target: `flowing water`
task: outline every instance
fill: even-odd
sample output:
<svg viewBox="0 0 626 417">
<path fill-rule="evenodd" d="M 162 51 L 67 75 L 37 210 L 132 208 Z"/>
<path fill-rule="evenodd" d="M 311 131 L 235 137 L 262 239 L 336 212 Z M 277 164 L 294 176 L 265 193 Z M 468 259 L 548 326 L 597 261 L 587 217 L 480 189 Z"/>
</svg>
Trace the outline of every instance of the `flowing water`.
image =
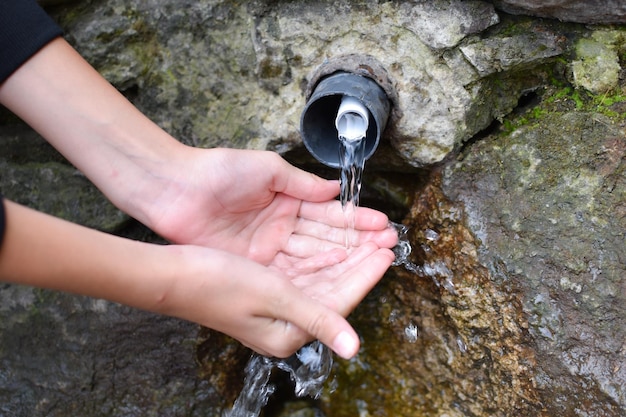
<svg viewBox="0 0 626 417">
<path fill-rule="evenodd" d="M 359 205 L 360 192 L 363 172 L 365 163 L 364 155 L 365 141 L 361 139 L 357 140 L 350 140 L 340 137 L 340 153 L 341 173 L 340 181 L 341 187 L 340 198 L 344 214 L 345 230 L 345 245 L 348 250 L 356 244 L 354 234 L 355 236 L 356 209 Z"/>
<path fill-rule="evenodd" d="M 225 413 L 223 417 L 258 417 L 276 388 L 270 383 L 271 374 L 277 369 L 287 372 L 294 384 L 294 392 L 298 397 L 309 396 L 316 399 L 320 396 L 324 384 L 331 372 L 333 361 L 332 353 L 328 347 L 317 340 L 303 347 L 291 357 L 284 359 L 271 358 L 253 354 L 246 367 L 246 375 L 242 391 L 231 409 Z M 340 143 L 340 161 L 341 165 L 340 182 L 341 186 L 340 199 L 344 214 L 345 232 L 345 246 L 348 250 L 357 245 L 355 228 L 362 178 L 365 162 L 365 139 L 367 128 L 367 120 L 354 113 L 347 113 L 340 128 L 338 116 L 338 139 Z M 399 237 L 399 242 L 393 249 L 396 258 L 392 266 L 402 266 L 409 271 L 418 275 L 432 278 L 436 285 L 444 288 L 452 294 L 456 294 L 451 272 L 444 263 L 437 262 L 418 265 L 408 260 L 412 248 L 407 236 L 408 228 L 401 224 L 390 222 L 389 226 L 395 229 Z M 404 330 L 409 341 L 417 338 L 417 327 L 410 327 Z M 427 240 L 436 240 L 440 237 L 436 232 L 426 230 Z M 459 344 L 459 348 L 464 352 L 464 345 Z"/>
<path fill-rule="evenodd" d="M 303 347 L 288 359 L 279 359 L 253 354 L 245 369 L 246 374 L 242 391 L 231 409 L 225 413 L 223 417 L 257 417 L 267 403 L 276 388 L 269 382 L 274 368 L 288 372 L 295 385 L 294 392 L 298 397 L 309 396 L 315 398 L 320 396 L 324 384 L 330 374 L 333 362 L 332 353 L 328 347 L 317 340 Z M 345 220 L 345 247 L 349 250 L 356 244 L 355 237 L 356 209 L 359 205 L 362 174 L 365 162 L 364 152 L 367 127 L 367 120 L 354 113 L 347 113 L 340 119 L 338 116 L 338 139 L 340 143 L 340 160 L 341 166 L 340 181 L 341 187 L 340 198 Z"/>
<path fill-rule="evenodd" d="M 254 353 L 245 368 L 246 374 L 243 387 L 231 410 L 224 413 L 224 417 L 257 417 L 275 390 L 274 385 L 270 383 L 271 376 L 275 369 L 279 369 L 288 373 L 294 384 L 294 392 L 299 397 L 309 396 L 317 399 L 321 393 L 323 385 L 331 371 L 332 363 L 332 352 L 319 341 L 315 341 L 303 347 L 291 357 L 285 359 L 271 358 Z"/>
</svg>

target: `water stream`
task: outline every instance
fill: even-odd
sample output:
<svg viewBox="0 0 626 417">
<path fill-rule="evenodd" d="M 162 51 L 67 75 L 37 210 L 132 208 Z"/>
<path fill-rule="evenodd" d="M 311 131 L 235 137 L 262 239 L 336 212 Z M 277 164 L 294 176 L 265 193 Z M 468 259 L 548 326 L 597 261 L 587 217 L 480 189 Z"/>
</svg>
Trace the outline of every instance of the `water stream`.
<svg viewBox="0 0 626 417">
<path fill-rule="evenodd" d="M 230 411 L 224 412 L 224 417 L 258 417 L 276 388 L 269 381 L 275 368 L 288 372 L 295 385 L 294 392 L 298 397 L 309 396 L 316 399 L 320 396 L 324 384 L 331 372 L 333 362 L 332 351 L 319 341 L 315 341 L 299 349 L 295 354 L 286 359 L 270 358 L 254 353 L 246 366 L 244 386 Z M 356 209 L 359 205 L 359 200 L 363 170 L 365 163 L 365 139 L 368 125 L 367 118 L 362 112 L 344 111 L 340 107 L 336 122 L 338 134 L 341 169 L 340 178 L 340 198 L 345 220 L 345 247 L 349 250 L 356 244 L 355 237 Z M 352 109 L 361 105 L 353 101 L 345 103 Z"/>
<path fill-rule="evenodd" d="M 365 161 L 364 157 L 365 141 L 360 139 L 358 140 L 350 140 L 340 137 L 340 151 L 341 173 L 340 181 L 341 187 L 340 198 L 344 214 L 345 238 L 345 246 L 349 251 L 355 244 L 355 236 L 356 209 L 359 205 L 361 184 Z"/>
<path fill-rule="evenodd" d="M 246 374 L 243 387 L 231 410 L 224 413 L 224 417 L 258 417 L 275 390 L 275 386 L 269 382 L 275 369 L 279 369 L 288 373 L 294 385 L 294 393 L 299 397 L 309 396 L 317 399 L 321 393 L 323 385 L 330 373 L 333 364 L 331 351 L 319 341 L 314 341 L 304 346 L 293 355 L 285 359 L 267 357 L 254 353 L 244 369 Z"/>
<path fill-rule="evenodd" d="M 316 399 L 320 396 L 324 384 L 330 374 L 333 363 L 332 351 L 319 341 L 315 341 L 299 349 L 295 354 L 285 359 L 272 358 L 253 353 L 245 369 L 246 374 L 242 391 L 231 409 L 224 413 L 224 417 L 258 417 L 276 388 L 270 381 L 273 372 L 277 369 L 287 372 L 294 384 L 294 393 L 299 397 L 309 396 Z M 356 210 L 359 205 L 362 178 L 365 162 L 365 139 L 368 125 L 363 113 L 347 111 L 342 114 L 340 107 L 336 123 L 338 134 L 341 170 L 340 175 L 340 200 L 344 214 L 345 234 L 345 246 L 348 251 L 357 244 L 355 228 L 356 220 Z M 451 272 L 444 263 L 437 262 L 418 265 L 409 260 L 412 248 L 407 236 L 408 228 L 401 224 L 390 222 L 389 226 L 395 229 L 399 237 L 399 242 L 393 249 L 396 258 L 392 266 L 402 266 L 408 271 L 421 276 L 432 278 L 436 285 L 444 288 L 452 294 L 456 294 Z M 438 235 L 434 230 L 426 234 L 427 240 L 438 240 Z M 407 328 L 407 337 L 417 337 L 417 329 Z M 354 102 L 349 104 L 354 108 Z"/>
</svg>

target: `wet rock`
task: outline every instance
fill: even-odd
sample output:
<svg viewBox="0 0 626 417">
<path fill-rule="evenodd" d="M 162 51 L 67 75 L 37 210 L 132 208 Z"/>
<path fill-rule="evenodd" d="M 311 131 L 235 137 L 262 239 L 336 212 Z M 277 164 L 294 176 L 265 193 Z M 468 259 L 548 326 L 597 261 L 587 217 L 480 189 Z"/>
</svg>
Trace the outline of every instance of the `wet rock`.
<svg viewBox="0 0 626 417">
<path fill-rule="evenodd" d="M 564 21 L 584 23 L 601 24 L 626 23 L 626 3 L 622 0 L 553 0 L 548 2 L 539 0 L 493 0 L 493 3 L 499 8 L 508 13 L 526 14 L 533 16 L 552 18 L 558 19 Z"/>
<path fill-rule="evenodd" d="M 626 354 L 625 264 L 622 257 L 626 231 L 625 117 L 602 106 L 599 114 L 592 97 L 585 97 L 581 105 L 557 88 L 549 88 L 540 105 L 509 119 L 500 129 L 468 147 L 455 162 L 433 172 L 429 182 L 417 189 L 406 223 L 411 226 L 408 236 L 414 247 L 410 260 L 420 267 L 417 275 L 396 266 L 351 317 L 363 339 L 363 348 L 355 360 L 336 363 L 334 387 L 325 394 L 324 403 L 330 416 L 374 415 L 493 416 L 529 415 L 546 416 L 622 416 L 626 408 L 626 372 L 622 367 Z"/>
<path fill-rule="evenodd" d="M 537 362 L 534 379 L 538 389 L 552 396 L 542 400 L 543 406 L 560 415 L 620 415 L 626 407 L 626 374 L 621 365 L 625 356 L 624 290 L 625 264 L 621 258 L 626 220 L 623 206 L 626 175 L 623 159 L 626 154 L 624 135 L 625 119 L 596 113 L 574 112 L 550 112 L 529 125 L 521 127 L 497 139 L 480 142 L 462 161 L 447 172 L 446 193 L 465 206 L 472 231 L 482 240 L 481 263 L 490 267 L 492 276 L 499 273 L 520 287 L 520 301 L 529 326 L 528 331 L 533 340 Z"/>
<path fill-rule="evenodd" d="M 338 362 L 336 372 L 336 389 L 324 398 L 330 415 L 345 416 L 364 414 L 369 415 L 413 415 L 484 416 L 539 415 L 541 405 L 531 378 L 535 360 L 523 316 L 511 282 L 491 277 L 488 269 L 478 261 L 479 241 L 464 223 L 464 209 L 446 198 L 439 187 L 440 179 L 433 178 L 431 183 L 417 193 L 407 222 L 412 226 L 409 235 L 414 248 L 411 260 L 425 269 L 426 273 L 416 274 L 396 266 L 350 318 L 363 337 L 363 346 L 357 358 L 349 362 Z"/>
<path fill-rule="evenodd" d="M 502 22 L 492 5 L 484 1 L 388 2 L 363 1 L 303 2 L 253 2 L 235 8 L 229 2 L 160 0 L 158 9 L 145 1 L 115 1 L 56 7 L 56 16 L 67 32 L 67 37 L 94 66 L 154 120 L 184 142 L 199 146 L 227 146 L 269 149 L 285 152 L 301 145 L 299 134 L 300 115 L 305 103 L 304 89 L 317 68 L 330 58 L 351 54 L 372 56 L 387 69 L 397 92 L 397 107 L 386 135 L 405 162 L 417 167 L 440 162 L 463 142 L 511 110 L 523 92 L 537 85 L 536 78 L 550 76 L 551 70 L 543 66 L 547 60 L 564 52 L 563 38 L 548 26 L 529 28 L 522 34 L 483 36 L 486 30 L 495 26 L 506 33 L 514 21 Z M 519 71 L 534 71 L 535 79 L 515 76 Z M 484 99 L 486 90 L 495 90 L 488 101 Z"/>
<path fill-rule="evenodd" d="M 197 340 L 195 352 L 196 360 L 198 364 L 200 377 L 209 383 L 219 396 L 219 401 L 215 402 L 216 408 L 225 409 L 230 409 L 244 386 L 245 368 L 253 352 L 235 340 L 223 334 L 207 328 L 201 328 Z"/>
</svg>

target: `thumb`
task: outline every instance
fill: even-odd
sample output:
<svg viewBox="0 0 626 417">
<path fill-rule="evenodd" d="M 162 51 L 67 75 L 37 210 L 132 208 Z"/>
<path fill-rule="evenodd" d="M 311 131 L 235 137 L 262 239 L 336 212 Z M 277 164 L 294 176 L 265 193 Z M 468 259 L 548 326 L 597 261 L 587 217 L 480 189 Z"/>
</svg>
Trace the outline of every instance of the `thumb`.
<svg viewBox="0 0 626 417">
<path fill-rule="evenodd" d="M 305 201 L 320 202 L 331 200 L 339 194 L 340 189 L 339 182 L 334 180 L 326 180 L 312 173 L 303 170 L 292 165 L 281 157 L 276 165 L 274 165 L 272 191 L 283 193 L 295 198 Z"/>
<path fill-rule="evenodd" d="M 349 359 L 355 356 L 358 352 L 360 345 L 360 341 L 358 335 L 343 316 L 322 304 L 300 293 L 302 297 L 291 297 L 291 301 L 282 312 L 283 320 L 290 322 L 307 333 L 314 338 L 319 340 L 335 352 L 336 354 L 345 359 Z"/>
</svg>

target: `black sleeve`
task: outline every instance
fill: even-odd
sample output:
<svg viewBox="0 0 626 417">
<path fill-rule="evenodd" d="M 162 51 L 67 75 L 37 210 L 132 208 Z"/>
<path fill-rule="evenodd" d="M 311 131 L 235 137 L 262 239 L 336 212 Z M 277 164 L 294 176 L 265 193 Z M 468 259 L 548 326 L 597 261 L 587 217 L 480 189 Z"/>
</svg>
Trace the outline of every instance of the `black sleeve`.
<svg viewBox="0 0 626 417">
<path fill-rule="evenodd" d="M 0 84 L 6 80 L 15 70 L 50 41 L 63 33 L 61 29 L 34 0 L 0 0 Z"/>
<path fill-rule="evenodd" d="M 4 208 L 4 200 L 1 194 L 0 196 L 0 248 L 2 247 L 2 243 L 4 235 L 6 220 Z"/>
</svg>

